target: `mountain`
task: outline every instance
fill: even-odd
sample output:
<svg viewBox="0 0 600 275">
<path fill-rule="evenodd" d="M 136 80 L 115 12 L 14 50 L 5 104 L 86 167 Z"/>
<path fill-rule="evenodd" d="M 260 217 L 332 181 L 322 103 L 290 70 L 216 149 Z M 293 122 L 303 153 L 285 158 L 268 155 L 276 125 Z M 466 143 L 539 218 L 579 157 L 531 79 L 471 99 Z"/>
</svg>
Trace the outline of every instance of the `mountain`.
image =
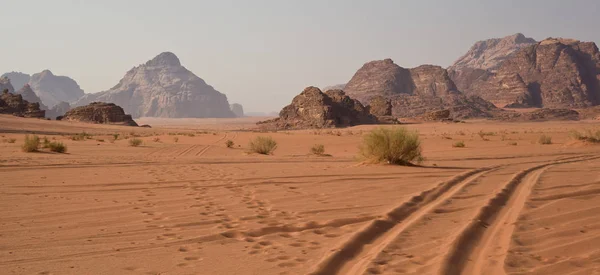
<svg viewBox="0 0 600 275">
<path fill-rule="evenodd" d="M 174 53 L 164 52 L 147 62 L 128 71 L 118 84 L 109 90 L 93 94 L 87 94 L 77 102 L 75 106 L 81 106 L 97 101 L 114 103 L 120 106 L 134 117 L 169 117 L 173 118 L 186 117 L 236 117 L 230 109 L 226 96 L 219 92 L 181 65 L 180 61 Z"/>
<path fill-rule="evenodd" d="M 344 90 L 346 86 L 346 84 L 338 84 L 334 85 L 325 87 L 322 89 L 323 91 L 334 90 Z"/>
<path fill-rule="evenodd" d="M 40 109 L 43 110 L 48 110 L 48 107 L 44 105 L 42 101 L 31 88 L 29 84 L 25 84 L 21 89 L 16 92 L 16 94 L 18 94 L 22 96 L 22 98 L 30 103 L 39 103 L 40 105 Z"/>
<path fill-rule="evenodd" d="M 244 110 L 242 105 L 237 103 L 233 103 L 229 105 L 232 112 L 237 116 L 235 117 L 244 117 Z"/>
<path fill-rule="evenodd" d="M 513 107 L 579 108 L 600 105 L 600 53 L 595 43 L 591 42 L 581 42 L 577 40 L 558 38 L 549 38 L 519 50 L 510 56 L 494 71 L 488 71 L 480 77 L 473 79 L 468 88 L 464 89 L 465 94 L 477 95 L 500 106 Z"/>
<path fill-rule="evenodd" d="M 10 79 L 13 86 L 17 89 L 18 89 L 22 88 L 25 84 L 29 83 L 31 76 L 27 74 L 20 72 L 16 72 L 12 72 L 6 73 L 2 75 L 2 77 L 6 77 Z"/>
<path fill-rule="evenodd" d="M 1 77 L 0 78 L 0 92 L 2 92 L 5 90 L 6 90 L 10 93 L 14 93 L 14 88 L 9 78 L 3 76 Z"/>
<path fill-rule="evenodd" d="M 29 84 L 35 93 L 37 94 L 44 104 L 51 108 L 59 103 L 63 101 L 68 102 L 74 102 L 83 96 L 84 92 L 74 80 L 66 76 L 57 76 L 47 69 L 31 76 Z"/>
<path fill-rule="evenodd" d="M 492 104 L 476 96 L 466 96 L 459 91 L 445 69 L 439 66 L 425 65 L 410 69 L 402 68 L 390 59 L 367 62 L 358 70 L 346 86 L 345 91 L 347 95 L 360 101 L 364 104 L 369 104 L 371 100 L 378 96 L 391 100 L 393 116 L 410 117 L 419 116 L 432 111 L 443 109 L 450 109 L 454 118 L 487 117 L 491 116 L 490 112 L 496 110 Z"/>
</svg>

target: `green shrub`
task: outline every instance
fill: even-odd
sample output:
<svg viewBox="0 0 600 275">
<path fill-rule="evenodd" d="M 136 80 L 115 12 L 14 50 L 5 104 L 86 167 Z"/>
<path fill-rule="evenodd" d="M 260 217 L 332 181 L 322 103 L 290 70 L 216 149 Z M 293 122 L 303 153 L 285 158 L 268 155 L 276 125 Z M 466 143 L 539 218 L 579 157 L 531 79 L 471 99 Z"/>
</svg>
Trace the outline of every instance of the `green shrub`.
<svg viewBox="0 0 600 275">
<path fill-rule="evenodd" d="M 600 130 L 596 130 L 595 132 L 588 129 L 585 133 L 581 133 L 577 131 L 572 131 L 570 134 L 571 137 L 578 140 L 585 141 L 593 143 L 600 143 Z"/>
<path fill-rule="evenodd" d="M 234 146 L 234 142 L 231 140 L 227 140 L 225 143 L 225 144 L 227 148 L 232 148 Z"/>
<path fill-rule="evenodd" d="M 320 144 L 316 144 L 311 147 L 311 153 L 315 155 L 320 155 L 318 156 L 324 155 L 325 151 L 325 149 L 324 145 Z"/>
<path fill-rule="evenodd" d="M 552 144 L 552 138 L 550 136 L 542 135 L 541 135 L 538 140 L 538 143 L 544 145 Z"/>
<path fill-rule="evenodd" d="M 457 148 L 463 148 L 467 146 L 465 145 L 464 141 L 459 141 L 455 143 L 451 146 Z"/>
<path fill-rule="evenodd" d="M 273 152 L 277 147 L 277 143 L 273 138 L 269 137 L 257 136 L 254 140 L 250 141 L 249 145 L 250 151 L 255 153 L 268 155 L 266 154 L 272 154 Z"/>
<path fill-rule="evenodd" d="M 140 139 L 136 138 L 133 138 L 129 140 L 129 145 L 133 147 L 137 147 L 141 145 L 144 142 Z"/>
<path fill-rule="evenodd" d="M 423 159 L 421 145 L 417 131 L 410 131 L 402 127 L 397 128 L 381 128 L 375 129 L 365 135 L 360 149 L 362 157 L 374 162 L 386 162 L 391 164 L 406 165 L 410 165 L 414 162 L 421 162 Z"/>
<path fill-rule="evenodd" d="M 59 142 L 53 141 L 48 144 L 48 149 L 49 147 L 50 151 L 60 153 L 66 153 L 68 147 L 61 142 Z"/>
<path fill-rule="evenodd" d="M 37 152 L 40 146 L 40 140 L 38 136 L 36 135 L 31 136 L 27 135 L 26 135 L 24 140 L 24 144 L 22 146 L 22 150 L 25 152 Z"/>
</svg>

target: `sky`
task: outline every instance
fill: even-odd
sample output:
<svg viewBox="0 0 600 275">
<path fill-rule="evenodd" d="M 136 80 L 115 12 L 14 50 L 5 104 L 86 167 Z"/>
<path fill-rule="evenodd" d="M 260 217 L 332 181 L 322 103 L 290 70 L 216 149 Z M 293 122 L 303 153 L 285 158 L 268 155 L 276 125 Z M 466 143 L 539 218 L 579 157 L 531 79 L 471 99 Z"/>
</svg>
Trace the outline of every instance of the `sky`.
<svg viewBox="0 0 600 275">
<path fill-rule="evenodd" d="M 348 82 L 356 71 L 367 61 L 391 58 L 400 66 L 408 68 L 426 64 L 449 66 L 477 41 L 519 33 L 539 40 L 549 37 L 563 37 L 600 43 L 600 1 L 596 0 L 456 0 L 452 1 L 440 0 L 379 0 L 251 0 L 226 0 L 214 1 L 192 0 L 78 0 L 0 0 L 0 72 L 19 71 L 32 74 L 49 68 L 55 75 L 65 75 L 75 79 L 87 94 L 107 90 L 116 85 L 128 70 L 165 51 L 171 51 L 178 56 L 184 66 L 228 97 L 230 103 L 241 103 L 247 112 L 264 112 L 279 111 L 307 86 L 321 87 Z"/>
</svg>

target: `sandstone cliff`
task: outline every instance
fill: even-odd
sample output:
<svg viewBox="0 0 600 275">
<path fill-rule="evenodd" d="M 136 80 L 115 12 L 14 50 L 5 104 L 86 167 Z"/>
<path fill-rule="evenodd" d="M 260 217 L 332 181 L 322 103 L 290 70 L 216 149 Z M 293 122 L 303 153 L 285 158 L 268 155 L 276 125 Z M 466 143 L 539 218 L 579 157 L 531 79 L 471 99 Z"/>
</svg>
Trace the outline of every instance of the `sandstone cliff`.
<svg viewBox="0 0 600 275">
<path fill-rule="evenodd" d="M 232 111 L 235 115 L 237 117 L 244 117 L 244 110 L 242 105 L 237 103 L 234 103 L 230 105 L 231 112 Z"/>
<path fill-rule="evenodd" d="M 76 106 L 84 105 L 94 101 L 111 102 L 123 107 L 126 112 L 131 114 L 135 117 L 169 117 L 173 118 L 186 117 L 235 117 L 229 106 L 226 96 L 219 92 L 181 65 L 180 61 L 174 53 L 164 52 L 144 64 L 129 70 L 120 82 L 110 90 L 94 94 L 87 94 L 77 102 Z"/>
<path fill-rule="evenodd" d="M 88 105 L 77 107 L 68 111 L 60 120 L 105 124 L 112 124 L 130 126 L 138 126 L 136 122 L 132 119 L 131 115 L 126 115 L 122 108 L 112 103 L 94 102 Z"/>
<path fill-rule="evenodd" d="M 23 97 L 19 94 L 15 94 L 9 93 L 8 89 L 4 89 L 0 95 L 0 114 L 10 114 L 18 116 L 40 118 L 44 118 L 45 114 L 45 111 L 40 109 L 39 103 L 31 103 L 23 99 Z"/>
</svg>

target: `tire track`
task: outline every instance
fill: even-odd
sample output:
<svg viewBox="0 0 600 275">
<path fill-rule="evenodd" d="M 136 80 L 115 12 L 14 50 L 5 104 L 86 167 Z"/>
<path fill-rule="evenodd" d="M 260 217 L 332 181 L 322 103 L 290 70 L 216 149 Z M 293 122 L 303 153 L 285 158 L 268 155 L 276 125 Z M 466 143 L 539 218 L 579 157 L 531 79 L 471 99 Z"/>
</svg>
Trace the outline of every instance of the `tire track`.
<svg viewBox="0 0 600 275">
<path fill-rule="evenodd" d="M 311 274 L 315 275 L 352 274 L 363 274 L 366 269 L 373 259 L 391 242 L 404 230 L 424 215 L 432 210 L 474 180 L 491 171 L 499 168 L 499 166 L 493 166 L 471 170 L 456 176 L 449 180 L 441 183 L 432 189 L 426 190 L 388 212 L 385 217 L 373 221 L 344 243 L 332 253 L 328 255 L 319 263 Z"/>
<path fill-rule="evenodd" d="M 596 159 L 600 157 L 587 157 L 578 159 L 562 160 L 530 167 L 514 175 L 512 179 L 484 206 L 480 210 L 472 222 L 465 227 L 454 243 L 444 261 L 440 273 L 449 275 L 472 274 L 504 274 L 504 262 L 510 243 L 515 223 L 532 190 L 543 173 L 552 166 Z M 482 273 L 487 264 L 486 260 L 492 249 L 500 247 L 505 253 L 494 252 L 496 265 L 490 266 L 493 270 Z"/>
<path fill-rule="evenodd" d="M 220 138 L 212 144 L 210 144 L 205 147 L 196 154 L 196 156 L 201 156 L 207 152 L 214 144 L 216 144 L 221 141 L 227 138 L 228 137 L 228 133 L 226 132 L 224 136 Z"/>
</svg>

